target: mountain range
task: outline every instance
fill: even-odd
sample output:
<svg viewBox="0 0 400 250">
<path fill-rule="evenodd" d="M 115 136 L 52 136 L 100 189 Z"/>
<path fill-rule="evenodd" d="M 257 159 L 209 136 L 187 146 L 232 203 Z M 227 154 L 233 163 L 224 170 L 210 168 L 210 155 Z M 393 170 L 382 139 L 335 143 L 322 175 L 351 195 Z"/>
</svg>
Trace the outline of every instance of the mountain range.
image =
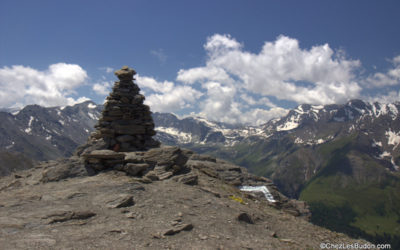
<svg viewBox="0 0 400 250">
<path fill-rule="evenodd" d="M 234 125 L 210 121 L 200 117 L 189 117 L 181 119 L 172 114 L 153 113 L 157 134 L 155 138 L 168 145 L 176 145 L 193 150 L 198 153 L 206 153 L 248 168 L 252 173 L 270 178 L 286 196 L 308 201 L 312 212 L 311 222 L 355 236 L 362 236 L 374 241 L 384 240 L 393 242 L 397 241 L 400 234 L 400 183 L 399 175 L 400 157 L 400 121 L 399 117 L 400 103 L 385 104 L 379 103 L 370 103 L 359 100 L 353 100 L 341 105 L 328 105 L 322 106 L 303 104 L 288 112 L 286 116 L 272 120 L 260 126 L 248 126 Z M 14 113 L 1 112 L 0 134 L 2 139 L 0 145 L 3 154 L 17 154 L 25 156 L 13 158 L 24 162 L 24 166 L 17 161 L 8 162 L 3 168 L 10 169 L 16 165 L 28 168 L 30 164 L 27 159 L 38 161 L 70 156 L 77 146 L 83 143 L 91 132 L 102 110 L 102 106 L 89 101 L 72 106 L 48 108 L 32 105 Z"/>
<path fill-rule="evenodd" d="M 44 108 L 38 105 L 31 105 L 27 106 L 21 110 L 13 113 L 4 112 L 0 112 L 0 134 L 1 138 L 0 143 L 0 148 L 4 151 L 19 152 L 34 160 L 40 161 L 59 158 L 72 155 L 77 146 L 85 142 L 88 136 L 93 129 L 99 117 L 102 107 L 94 104 L 93 102 L 86 102 L 72 106 Z"/>
<path fill-rule="evenodd" d="M 281 191 L 290 197 L 307 201 L 311 207 L 313 223 L 353 235 L 362 236 L 374 241 L 384 241 L 399 242 L 400 228 L 400 183 L 399 177 L 400 153 L 400 103 L 383 104 L 379 103 L 370 103 L 359 100 L 352 100 L 345 104 L 320 106 L 312 105 L 300 105 L 281 118 L 270 121 L 258 127 L 234 127 L 197 118 L 186 118 L 177 123 L 177 118 L 170 115 L 154 114 L 159 138 L 166 143 L 177 144 L 191 149 L 197 152 L 211 154 L 246 167 L 253 173 L 271 178 Z M 189 127 L 197 127 L 194 133 L 189 131 Z"/>
</svg>

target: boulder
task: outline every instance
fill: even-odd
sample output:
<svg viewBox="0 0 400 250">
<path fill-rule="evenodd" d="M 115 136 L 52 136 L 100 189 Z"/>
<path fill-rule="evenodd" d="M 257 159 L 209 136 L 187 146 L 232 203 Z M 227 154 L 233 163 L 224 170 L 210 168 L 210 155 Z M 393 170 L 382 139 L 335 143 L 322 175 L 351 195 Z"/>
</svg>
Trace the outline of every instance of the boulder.
<svg viewBox="0 0 400 250">
<path fill-rule="evenodd" d="M 174 165 L 182 166 L 187 162 L 188 158 L 188 157 L 183 154 L 179 147 L 173 146 L 163 146 L 165 147 L 155 148 L 151 149 L 144 154 L 144 158 L 146 162 L 148 162 L 159 165 L 160 166 L 165 166 L 168 168 L 172 167 Z"/>
<path fill-rule="evenodd" d="M 239 214 L 237 218 L 238 220 L 239 221 L 244 222 L 250 224 L 254 224 L 254 220 L 252 218 L 248 213 L 243 212 Z"/>
<path fill-rule="evenodd" d="M 129 174 L 130 175 L 135 176 L 140 175 L 146 170 L 149 168 L 149 165 L 145 163 L 128 163 L 123 167 L 123 171 Z"/>
<path fill-rule="evenodd" d="M 90 176 L 95 174 L 93 169 L 86 167 L 82 160 L 76 157 L 72 157 L 68 159 L 62 159 L 41 163 L 40 167 L 45 169 L 42 173 L 41 182 L 49 182 L 58 181 L 64 179 L 76 177 Z"/>
<path fill-rule="evenodd" d="M 175 181 L 188 185 L 197 185 L 198 183 L 198 175 L 191 173 L 188 174 L 175 176 L 174 179 Z"/>
<path fill-rule="evenodd" d="M 117 141 L 122 143 L 125 142 L 133 141 L 136 138 L 130 135 L 122 135 L 120 136 L 119 136 L 115 138 L 116 140 Z"/>
<path fill-rule="evenodd" d="M 192 160 L 203 161 L 207 161 L 216 163 L 216 158 L 208 155 L 194 154 L 192 155 L 191 155 L 189 159 Z"/>
<path fill-rule="evenodd" d="M 119 197 L 113 200 L 107 202 L 106 206 L 109 208 L 120 208 L 133 206 L 135 204 L 132 195 L 120 195 Z"/>
<path fill-rule="evenodd" d="M 139 154 L 139 152 L 129 152 L 125 153 L 125 156 L 124 161 L 128 163 L 143 163 L 144 161 L 143 155 Z"/>
<path fill-rule="evenodd" d="M 102 159 L 124 159 L 126 154 L 117 152 L 110 150 L 104 149 L 102 150 L 94 150 L 85 154 L 84 154 L 81 156 L 87 159 L 91 158 Z"/>
</svg>

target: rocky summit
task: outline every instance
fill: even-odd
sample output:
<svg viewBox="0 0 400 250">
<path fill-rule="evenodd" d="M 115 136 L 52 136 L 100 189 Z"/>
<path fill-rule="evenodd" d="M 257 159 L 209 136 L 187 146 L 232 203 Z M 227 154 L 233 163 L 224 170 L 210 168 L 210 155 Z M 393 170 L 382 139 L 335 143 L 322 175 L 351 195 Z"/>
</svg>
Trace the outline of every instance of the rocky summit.
<svg viewBox="0 0 400 250">
<path fill-rule="evenodd" d="M 269 179 L 252 175 L 243 168 L 213 157 L 199 154 L 174 146 L 163 146 L 153 139 L 154 127 L 148 106 L 143 105 L 144 97 L 139 94 L 139 89 L 133 82 L 134 69 L 124 67 L 115 73 L 121 81 L 116 82 L 94 132 L 89 138 L 87 143 L 78 148 L 74 156 L 65 159 L 43 162 L 28 170 L 19 171 L 0 179 L 0 245 L 2 249 L 282 249 L 317 249 L 321 243 L 336 244 L 369 244 L 365 241 L 352 239 L 342 234 L 323 229 L 308 222 L 310 213 L 306 203 L 283 196 Z"/>
</svg>

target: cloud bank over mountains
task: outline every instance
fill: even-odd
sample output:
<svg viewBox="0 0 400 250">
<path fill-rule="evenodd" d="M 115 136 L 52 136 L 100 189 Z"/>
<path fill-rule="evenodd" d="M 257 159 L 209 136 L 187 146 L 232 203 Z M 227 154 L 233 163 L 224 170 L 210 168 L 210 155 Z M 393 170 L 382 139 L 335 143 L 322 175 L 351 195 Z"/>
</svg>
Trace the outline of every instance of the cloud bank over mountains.
<svg viewBox="0 0 400 250">
<path fill-rule="evenodd" d="M 299 40 L 281 35 L 274 41 L 266 41 L 258 53 L 246 51 L 245 46 L 229 35 L 216 34 L 208 38 L 204 46 L 206 57 L 205 64 L 193 68 L 179 69 L 175 81 L 160 81 L 153 77 L 137 75 L 137 82 L 146 96 L 146 102 L 153 111 L 181 113 L 182 115 L 197 114 L 212 120 L 234 123 L 260 124 L 287 113 L 281 102 L 320 104 L 343 103 L 350 99 L 361 98 L 366 100 L 387 102 L 400 101 L 400 93 L 396 88 L 400 83 L 400 55 L 391 59 L 391 66 L 386 72 L 377 72 L 364 77 L 361 61 L 348 58 L 343 50 L 333 50 L 328 44 L 318 45 L 308 48 L 301 48 Z M 23 66 L 0 67 L 0 107 L 16 107 L 34 103 L 46 106 L 67 105 L 88 99 L 86 93 L 76 92 L 81 86 L 90 85 L 92 93 L 105 97 L 111 89 L 112 82 L 105 79 L 89 84 L 88 73 L 77 64 L 58 63 L 50 65 L 47 70 L 42 71 Z M 387 86 L 387 92 L 377 94 L 376 89 L 381 89 Z M 110 73 L 110 68 L 104 68 L 106 73 Z"/>
<path fill-rule="evenodd" d="M 16 66 L 0 68 L 0 107 L 8 108 L 15 107 L 22 107 L 29 104 L 37 104 L 45 106 L 60 106 L 73 104 L 88 100 L 86 96 L 81 96 L 75 99 L 70 95 L 75 93 L 76 88 L 86 83 L 88 77 L 87 72 L 78 65 L 74 64 L 58 63 L 49 66 L 47 70 L 43 71 L 37 70 L 29 67 L 17 65 Z"/>
<path fill-rule="evenodd" d="M 186 87 L 188 93 L 196 92 L 184 103 L 186 107 L 198 108 L 196 113 L 209 119 L 218 121 L 260 124 L 272 119 L 286 114 L 287 110 L 270 100 L 288 101 L 297 103 L 322 104 L 343 103 L 351 99 L 360 98 L 372 101 L 391 102 L 400 100 L 400 92 L 390 91 L 384 95 L 373 95 L 364 93 L 364 89 L 372 89 L 388 85 L 393 86 L 400 84 L 400 56 L 395 57 L 392 61 L 394 67 L 383 73 L 379 72 L 369 76 L 363 77 L 361 73 L 363 64 L 358 60 L 348 59 L 344 51 L 340 50 L 335 51 L 327 44 L 313 46 L 309 49 L 301 48 L 298 40 L 282 35 L 272 42 L 265 42 L 258 54 L 246 51 L 243 45 L 229 35 L 216 34 L 208 38 L 204 47 L 207 57 L 204 66 L 178 70 L 176 83 L 168 82 L 170 87 L 167 92 L 162 91 L 167 82 L 159 82 L 157 88 L 152 88 L 153 92 L 160 90 L 157 94 L 149 94 L 147 103 L 152 106 L 156 105 L 156 110 L 164 112 L 176 112 L 180 108 L 174 109 L 168 103 L 176 101 L 171 95 L 178 96 L 182 94 L 173 90 Z M 138 84 L 146 89 L 149 85 L 138 78 Z M 151 79 L 155 82 L 151 85 L 156 87 L 156 80 Z M 157 95 L 157 102 L 153 100 Z M 151 78 L 147 77 L 146 82 Z"/>
</svg>

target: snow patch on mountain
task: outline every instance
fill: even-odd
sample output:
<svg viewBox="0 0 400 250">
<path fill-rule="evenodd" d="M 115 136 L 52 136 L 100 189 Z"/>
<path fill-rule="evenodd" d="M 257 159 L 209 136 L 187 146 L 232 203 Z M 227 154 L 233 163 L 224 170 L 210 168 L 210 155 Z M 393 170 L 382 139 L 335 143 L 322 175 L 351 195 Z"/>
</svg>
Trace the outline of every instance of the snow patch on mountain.
<svg viewBox="0 0 400 250">
<path fill-rule="evenodd" d="M 397 172 L 399 170 L 399 166 L 396 165 L 393 157 L 391 157 L 391 162 L 393 167 Z"/>
<path fill-rule="evenodd" d="M 382 147 L 382 142 L 373 140 L 372 147 Z"/>
<path fill-rule="evenodd" d="M 388 130 L 390 131 L 386 131 L 385 134 L 387 137 L 388 141 L 388 145 L 394 145 L 393 147 L 393 151 L 400 143 L 400 132 L 395 132 L 391 131 L 391 129 Z"/>
<path fill-rule="evenodd" d="M 378 158 L 381 159 L 385 158 L 386 157 L 391 157 L 391 154 L 389 152 L 385 151 L 379 155 Z"/>
<path fill-rule="evenodd" d="M 318 112 L 323 109 L 324 109 L 324 106 L 322 105 L 312 105 L 312 109 L 314 112 Z"/>
<path fill-rule="evenodd" d="M 90 109 L 93 109 L 97 107 L 98 106 L 92 103 L 90 103 L 86 106 Z"/>
<path fill-rule="evenodd" d="M 157 127 L 154 129 L 158 132 L 163 132 L 172 136 L 180 143 L 190 143 L 192 140 L 192 134 L 183 132 L 178 130 L 179 129 L 168 127 Z"/>
<path fill-rule="evenodd" d="M 298 128 L 301 123 L 301 121 L 308 117 L 313 119 L 316 122 L 318 122 L 320 118 L 320 113 L 322 112 L 326 112 L 324 106 L 320 105 L 299 105 L 296 109 L 292 110 L 295 112 L 290 112 L 288 116 L 285 117 L 280 119 L 275 120 L 270 124 L 278 123 L 284 119 L 285 121 L 281 124 L 276 127 L 276 131 L 289 131 Z"/>
<path fill-rule="evenodd" d="M 98 120 L 98 116 L 97 115 L 90 112 L 88 112 L 88 116 L 92 119 L 94 120 Z"/>
<path fill-rule="evenodd" d="M 11 149 L 15 144 L 15 143 L 13 140 L 10 145 L 4 147 L 8 150 Z"/>
<path fill-rule="evenodd" d="M 349 128 L 348 131 L 349 133 L 355 130 L 355 127 L 353 123 Z"/>
<path fill-rule="evenodd" d="M 31 125 L 32 127 L 32 122 L 33 122 L 35 118 L 32 116 L 30 116 L 30 119 L 28 123 L 28 127 L 24 130 L 27 134 L 31 134 L 32 130 L 32 129 Z"/>
<path fill-rule="evenodd" d="M 305 142 L 300 138 L 296 138 L 294 142 L 296 144 L 302 144 Z"/>
<path fill-rule="evenodd" d="M 393 120 L 395 120 L 398 116 L 399 110 L 398 112 L 397 106 L 392 103 L 387 104 L 379 103 L 373 103 L 372 105 L 371 103 L 372 109 L 372 111 L 375 116 L 375 117 L 379 117 L 383 115 L 390 115 Z"/>
<path fill-rule="evenodd" d="M 221 132 L 227 139 L 236 140 L 238 136 L 239 137 L 259 136 L 262 137 L 267 138 L 271 135 L 266 134 L 264 129 L 260 127 L 248 126 L 241 127 L 237 128 L 227 128 L 226 126 L 210 121 L 206 120 L 205 118 L 199 117 L 194 117 L 195 120 L 202 123 L 212 130 L 212 132 Z"/>
<path fill-rule="evenodd" d="M 330 136 L 325 139 L 320 138 L 316 140 L 311 139 L 307 140 L 304 140 L 298 137 L 294 140 L 294 143 L 297 144 L 310 145 L 310 146 L 322 144 L 334 138 L 332 137 L 334 136 Z"/>
<path fill-rule="evenodd" d="M 202 117 L 196 116 L 197 117 L 193 117 L 196 121 L 201 122 L 212 128 L 215 127 L 217 127 L 216 123 L 209 121 L 206 119 Z"/>
<path fill-rule="evenodd" d="M 337 122 L 344 122 L 345 121 L 345 117 L 334 117 L 333 120 Z"/>
<path fill-rule="evenodd" d="M 270 192 L 266 186 L 242 186 L 238 188 L 242 191 L 249 192 L 259 192 L 263 193 L 266 199 L 270 202 L 274 203 L 276 202 L 273 196 Z"/>
<path fill-rule="evenodd" d="M 276 131 L 287 131 L 292 130 L 298 127 L 299 125 L 299 116 L 291 116 L 289 120 L 282 124 L 276 127 Z"/>
<path fill-rule="evenodd" d="M 390 158 L 390 161 L 394 170 L 397 171 L 400 169 L 400 167 L 396 165 L 394 158 L 391 153 L 390 153 L 386 151 L 385 151 L 377 157 L 379 158 L 377 159 L 384 159 L 386 156 L 386 158 Z"/>
</svg>

